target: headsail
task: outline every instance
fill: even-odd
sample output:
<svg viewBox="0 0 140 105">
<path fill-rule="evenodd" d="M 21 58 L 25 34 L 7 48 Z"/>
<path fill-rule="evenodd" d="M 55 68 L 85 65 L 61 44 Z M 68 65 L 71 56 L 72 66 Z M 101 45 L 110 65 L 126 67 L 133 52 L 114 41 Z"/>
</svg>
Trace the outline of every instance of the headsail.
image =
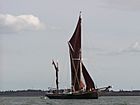
<svg viewBox="0 0 140 105">
<path fill-rule="evenodd" d="M 83 63 L 82 64 L 82 72 L 85 80 L 86 86 L 86 90 L 95 89 L 95 86 L 93 81 L 85 67 Z"/>
</svg>

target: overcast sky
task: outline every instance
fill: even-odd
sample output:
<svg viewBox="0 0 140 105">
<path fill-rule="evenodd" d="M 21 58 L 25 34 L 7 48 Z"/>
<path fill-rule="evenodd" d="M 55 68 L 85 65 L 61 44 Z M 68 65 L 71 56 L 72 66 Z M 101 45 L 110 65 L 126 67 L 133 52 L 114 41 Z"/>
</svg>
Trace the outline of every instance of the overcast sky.
<svg viewBox="0 0 140 105">
<path fill-rule="evenodd" d="M 140 30 L 140 0 L 58 0 L 60 1 L 54 0 L 0 0 L 0 90 L 4 90 L 31 89 L 42 89 L 46 90 L 49 87 L 55 87 L 55 71 L 51 63 L 52 58 L 53 59 L 59 62 L 60 71 L 59 72 L 59 79 L 61 88 L 70 87 L 70 74 L 69 57 L 67 41 L 69 40 L 74 30 L 77 23 L 79 12 L 82 11 L 82 43 L 83 59 L 90 74 L 95 82 L 97 87 L 102 87 L 112 85 L 114 90 L 125 89 L 125 90 L 140 89 Z"/>
</svg>

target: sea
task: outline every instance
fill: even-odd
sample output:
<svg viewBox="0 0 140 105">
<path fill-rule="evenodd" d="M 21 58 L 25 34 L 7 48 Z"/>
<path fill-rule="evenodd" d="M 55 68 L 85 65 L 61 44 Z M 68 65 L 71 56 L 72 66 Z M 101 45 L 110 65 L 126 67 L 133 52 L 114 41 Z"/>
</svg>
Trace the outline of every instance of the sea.
<svg viewBox="0 0 140 105">
<path fill-rule="evenodd" d="M 104 97 L 99 97 L 99 99 L 62 99 L 64 100 L 60 99 L 51 99 L 40 97 L 0 97 L 0 105 L 140 105 L 140 96 L 108 96 Z"/>
</svg>

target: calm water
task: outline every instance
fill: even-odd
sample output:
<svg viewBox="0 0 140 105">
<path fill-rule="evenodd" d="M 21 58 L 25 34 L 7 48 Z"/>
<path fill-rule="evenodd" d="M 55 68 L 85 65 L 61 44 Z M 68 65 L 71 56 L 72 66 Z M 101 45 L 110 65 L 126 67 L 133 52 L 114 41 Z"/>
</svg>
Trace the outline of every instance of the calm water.
<svg viewBox="0 0 140 105">
<path fill-rule="evenodd" d="M 119 97 L 119 96 L 117 97 L 99 97 L 99 99 L 95 100 L 97 99 L 76 100 L 77 99 L 73 100 L 58 100 L 42 99 L 39 97 L 0 97 L 0 105 L 140 105 L 140 96 L 123 96 Z"/>
</svg>

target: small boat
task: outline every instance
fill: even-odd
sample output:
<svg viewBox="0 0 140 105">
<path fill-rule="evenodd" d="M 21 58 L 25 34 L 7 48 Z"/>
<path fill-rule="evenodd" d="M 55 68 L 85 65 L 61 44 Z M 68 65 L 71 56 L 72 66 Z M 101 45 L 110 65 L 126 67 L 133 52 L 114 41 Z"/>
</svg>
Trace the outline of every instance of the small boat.
<svg viewBox="0 0 140 105">
<path fill-rule="evenodd" d="M 50 92 L 46 93 L 46 96 L 51 99 L 98 99 L 98 89 L 95 88 L 95 85 L 93 80 L 89 74 L 82 60 L 81 45 L 81 13 L 80 13 L 77 25 L 75 30 L 72 36 L 68 42 L 69 50 L 70 59 L 71 67 L 71 89 L 66 89 L 69 91 L 65 92 L 64 90 L 59 90 L 58 83 L 58 63 L 55 63 L 53 60 L 53 64 L 56 70 L 56 83 L 57 89 L 52 92 Z"/>
</svg>

